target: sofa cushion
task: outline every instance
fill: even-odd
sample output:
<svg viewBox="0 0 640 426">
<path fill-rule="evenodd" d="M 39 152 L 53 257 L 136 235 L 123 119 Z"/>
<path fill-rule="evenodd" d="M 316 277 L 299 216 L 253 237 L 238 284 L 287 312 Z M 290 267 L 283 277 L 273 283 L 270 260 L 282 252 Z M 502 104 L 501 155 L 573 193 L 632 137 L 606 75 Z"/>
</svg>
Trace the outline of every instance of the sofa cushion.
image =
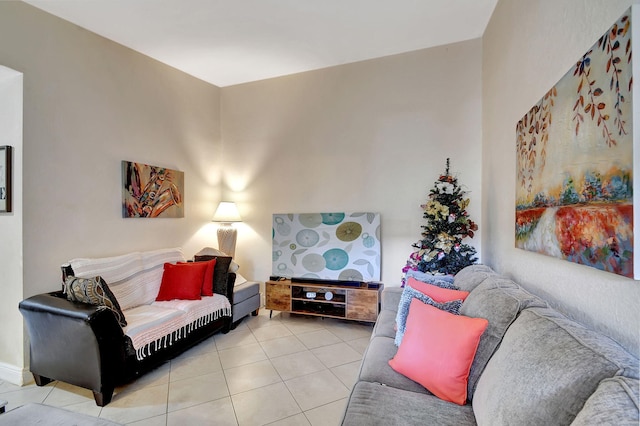
<svg viewBox="0 0 640 426">
<path fill-rule="evenodd" d="M 413 299 L 417 299 L 424 303 L 428 304 L 442 310 L 449 312 L 453 314 L 457 314 L 463 301 L 459 300 L 442 303 L 435 302 L 433 299 L 419 291 L 408 286 L 404 288 L 398 307 L 396 318 L 396 331 L 395 342 L 398 347 L 401 343 L 406 329 L 406 323 L 410 305 Z"/>
<path fill-rule="evenodd" d="M 407 285 L 425 294 L 438 303 L 442 303 L 457 300 L 464 301 L 469 294 L 469 292 L 456 290 L 448 288 L 443 288 L 433 284 L 419 281 L 412 277 L 407 280 Z"/>
<path fill-rule="evenodd" d="M 387 309 L 396 312 L 398 308 L 400 300 L 403 290 L 403 288 L 399 287 L 385 287 L 382 292 L 381 297 L 381 309 L 383 310 Z"/>
<path fill-rule="evenodd" d="M 359 380 L 364 381 L 379 383 L 396 388 L 424 394 L 431 394 L 428 390 L 420 384 L 393 370 L 389 362 L 396 354 L 398 350 L 394 343 L 393 338 L 379 336 L 371 339 L 363 358 L 359 376 Z"/>
<path fill-rule="evenodd" d="M 129 325 L 124 330 L 126 335 L 130 337 L 133 346 L 136 352 L 137 359 L 141 360 L 157 350 L 171 346 L 178 341 L 186 338 L 194 331 L 222 317 L 231 317 L 231 307 L 228 299 L 220 294 L 212 297 L 204 297 L 199 300 L 178 300 L 154 302 L 149 305 L 141 305 L 126 311 L 127 318 Z"/>
<path fill-rule="evenodd" d="M 640 413 L 638 405 L 640 398 L 640 384 L 638 380 L 619 376 L 603 380 L 599 385 L 594 394 L 591 395 L 573 422 L 571 426 L 605 425 L 628 426 L 637 426 L 640 422 Z"/>
<path fill-rule="evenodd" d="M 498 275 L 491 268 L 485 265 L 475 264 L 464 268 L 455 275 L 454 280 L 454 285 L 460 290 L 471 292 L 478 285 L 488 277 L 494 275 Z"/>
<path fill-rule="evenodd" d="M 450 275 L 435 275 L 430 273 L 413 270 L 408 270 L 406 274 L 406 279 L 413 278 L 419 281 L 436 285 L 443 288 L 447 288 L 456 290 L 458 289 L 453 283 L 454 277 Z"/>
<path fill-rule="evenodd" d="M 63 292 L 66 294 L 68 300 L 76 302 L 80 302 L 99 306 L 103 306 L 111 310 L 122 327 L 127 326 L 127 322 L 118 302 L 117 299 L 110 290 L 106 282 L 99 276 L 91 278 L 79 278 L 71 276 L 65 280 Z"/>
<path fill-rule="evenodd" d="M 395 340 L 396 330 L 396 321 L 395 321 L 397 312 L 394 310 L 385 309 L 380 311 L 372 332 L 372 337 L 379 336 L 389 337 Z"/>
<path fill-rule="evenodd" d="M 351 394 L 342 424 L 352 426 L 410 426 L 414 425 L 467 426 L 476 425 L 471 405 L 460 406 L 444 401 L 432 395 L 426 395 L 369 382 L 358 382 L 354 387 Z"/>
<path fill-rule="evenodd" d="M 506 331 L 522 310 L 532 306 L 545 307 L 546 303 L 522 289 L 511 280 L 496 275 L 489 277 L 475 288 L 464 301 L 460 310 L 461 315 L 484 318 L 490 321 L 487 329 L 482 336 L 469 374 L 468 397 L 471 401 L 478 380 L 489 360 L 499 345 Z"/>
<path fill-rule="evenodd" d="M 198 252 L 195 256 L 206 256 L 225 257 L 229 257 L 227 254 L 217 249 L 209 247 L 205 247 Z M 237 272 L 239 269 L 239 265 L 231 259 L 229 265 L 228 272 Z"/>
<path fill-rule="evenodd" d="M 424 386 L 435 395 L 443 399 L 463 406 L 467 400 L 468 375 L 482 334 L 488 325 L 488 320 L 481 318 L 473 318 L 456 315 L 443 311 L 415 299 L 411 303 L 405 335 L 396 355 L 389 363 L 393 369 Z"/>
<path fill-rule="evenodd" d="M 216 260 L 217 259 L 214 259 L 203 262 L 207 265 L 201 286 L 201 296 L 213 296 L 213 287 L 212 283 L 213 283 Z M 178 262 L 178 264 L 193 264 L 193 262 Z"/>
<path fill-rule="evenodd" d="M 164 270 L 158 295 L 157 294 L 156 301 L 167 301 L 176 299 L 189 300 L 199 300 L 201 297 L 202 285 L 207 267 L 207 262 L 201 262 L 199 263 L 183 263 L 175 264 L 165 263 Z"/>
<path fill-rule="evenodd" d="M 590 395 L 594 393 L 600 381 L 618 374 L 637 376 L 637 360 L 608 338 L 598 334 L 570 320 L 549 308 L 529 308 L 522 311 L 506 332 L 501 344 L 489 361 L 477 384 L 473 400 L 473 405 L 478 425 L 506 424 L 568 424 L 572 422 Z"/>
<path fill-rule="evenodd" d="M 228 276 L 229 272 L 229 268 L 232 258 L 228 256 L 199 255 L 198 255 L 193 257 L 196 262 L 208 261 L 216 259 L 214 270 L 213 293 L 226 294 Z"/>
</svg>

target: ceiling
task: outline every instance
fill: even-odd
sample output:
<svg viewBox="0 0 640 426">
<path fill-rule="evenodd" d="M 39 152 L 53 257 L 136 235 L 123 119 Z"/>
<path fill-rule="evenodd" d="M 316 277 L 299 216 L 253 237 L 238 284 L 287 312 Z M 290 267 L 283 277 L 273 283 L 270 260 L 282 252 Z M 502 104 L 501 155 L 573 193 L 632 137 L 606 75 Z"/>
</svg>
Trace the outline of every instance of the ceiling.
<svg viewBox="0 0 640 426">
<path fill-rule="evenodd" d="M 210 83 L 221 87 L 417 50 L 481 37 L 498 0 L 23 0 L 32 5 Z"/>
</svg>

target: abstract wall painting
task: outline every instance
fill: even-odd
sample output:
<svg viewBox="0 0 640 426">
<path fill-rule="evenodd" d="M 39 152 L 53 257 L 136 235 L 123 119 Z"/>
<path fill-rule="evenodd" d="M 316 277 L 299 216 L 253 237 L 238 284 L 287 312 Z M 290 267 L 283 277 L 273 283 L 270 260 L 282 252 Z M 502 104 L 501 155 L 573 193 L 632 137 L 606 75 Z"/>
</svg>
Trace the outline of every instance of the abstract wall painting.
<svg viewBox="0 0 640 426">
<path fill-rule="evenodd" d="M 184 188 L 184 172 L 173 170 L 167 168 L 126 161 L 122 161 L 122 218 L 184 218 L 184 204 L 183 200 Z"/>
<path fill-rule="evenodd" d="M 633 127 L 632 17 L 630 8 L 576 63 L 516 125 L 517 162 L 515 245 L 519 248 L 544 254 L 632 278 L 640 275 L 639 267 L 634 267 L 634 238 L 633 155 L 638 146 Z"/>
<path fill-rule="evenodd" d="M 287 214 L 274 214 L 272 234 L 272 275 L 286 277 L 326 279 L 348 281 L 380 281 L 380 214 L 368 212 L 346 213 L 335 213 Z"/>
</svg>

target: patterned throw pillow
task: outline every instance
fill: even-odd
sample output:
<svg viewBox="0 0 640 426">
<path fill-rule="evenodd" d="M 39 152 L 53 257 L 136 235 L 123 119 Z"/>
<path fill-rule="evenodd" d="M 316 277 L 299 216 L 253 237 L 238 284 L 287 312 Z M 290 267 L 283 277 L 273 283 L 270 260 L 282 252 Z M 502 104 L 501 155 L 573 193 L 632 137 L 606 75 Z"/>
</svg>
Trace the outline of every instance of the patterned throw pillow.
<svg viewBox="0 0 640 426">
<path fill-rule="evenodd" d="M 400 300 L 397 313 L 396 320 L 397 329 L 395 339 L 395 345 L 399 347 L 406 329 L 407 318 L 411 302 L 414 298 L 439 309 L 453 314 L 458 315 L 463 300 L 458 300 L 441 303 L 436 302 L 430 297 L 411 287 L 405 286 L 403 290 Z"/>
<path fill-rule="evenodd" d="M 98 306 L 103 306 L 113 311 L 114 314 L 120 325 L 123 327 L 127 326 L 127 322 L 116 298 L 111 291 L 106 283 L 100 275 L 92 278 L 78 278 L 74 276 L 69 276 L 65 281 L 63 290 L 66 295 L 68 300 L 75 302 L 80 302 Z"/>
</svg>

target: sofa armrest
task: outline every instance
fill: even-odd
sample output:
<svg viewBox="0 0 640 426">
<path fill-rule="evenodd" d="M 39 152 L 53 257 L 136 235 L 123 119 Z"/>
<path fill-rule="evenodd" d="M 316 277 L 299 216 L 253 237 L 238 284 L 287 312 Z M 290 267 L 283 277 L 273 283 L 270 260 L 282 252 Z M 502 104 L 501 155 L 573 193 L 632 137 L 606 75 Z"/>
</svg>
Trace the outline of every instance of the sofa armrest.
<svg viewBox="0 0 640 426">
<path fill-rule="evenodd" d="M 232 272 L 229 272 L 227 280 L 226 294 L 225 295 L 228 299 L 231 305 L 232 307 L 234 302 L 233 298 L 235 282 L 236 278 L 236 273 Z"/>
<path fill-rule="evenodd" d="M 19 309 L 24 318 L 29 337 L 30 347 L 30 369 L 38 384 L 44 384 L 51 380 L 59 380 L 93 390 L 98 405 L 103 405 L 109 402 L 114 388 L 121 379 L 124 372 L 126 359 L 125 346 L 126 337 L 112 311 L 103 307 L 68 301 L 61 291 L 32 296 L 19 303 Z"/>
<path fill-rule="evenodd" d="M 403 290 L 403 288 L 399 287 L 385 287 L 382 292 L 381 299 L 381 309 L 396 311 L 398 307 Z"/>
</svg>

